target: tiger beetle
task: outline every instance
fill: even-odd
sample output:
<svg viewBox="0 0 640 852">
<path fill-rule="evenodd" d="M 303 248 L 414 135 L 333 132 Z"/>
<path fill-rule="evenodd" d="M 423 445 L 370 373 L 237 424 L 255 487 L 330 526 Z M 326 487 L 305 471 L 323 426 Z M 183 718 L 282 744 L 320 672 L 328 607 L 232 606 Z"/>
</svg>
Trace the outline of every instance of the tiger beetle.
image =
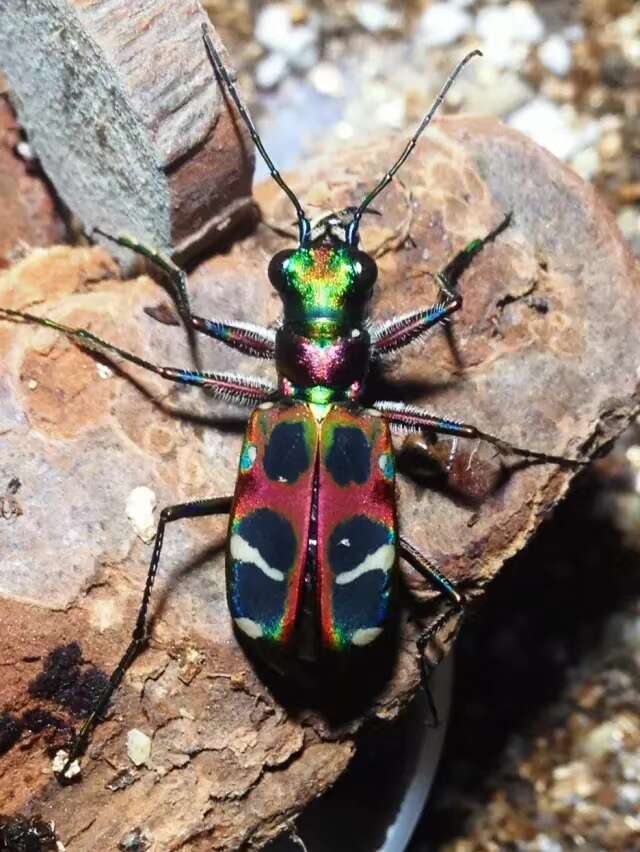
<svg viewBox="0 0 640 852">
<path fill-rule="evenodd" d="M 431 670 L 424 656 L 429 640 L 466 605 L 462 594 L 412 542 L 398 533 L 395 499 L 395 459 L 390 429 L 488 441 L 499 450 L 541 462 L 578 463 L 559 457 L 516 447 L 474 426 L 437 416 L 404 403 L 380 400 L 367 407 L 361 402 L 371 361 L 406 346 L 436 326 L 446 323 L 463 305 L 456 287 L 457 271 L 467 265 L 493 235 L 472 241 L 457 257 L 434 276 L 442 295 L 437 303 L 379 323 L 369 323 L 368 308 L 377 275 L 376 261 L 358 246 L 361 219 L 408 158 L 463 67 L 481 51 L 472 51 L 458 64 L 397 160 L 359 205 L 327 216 L 312 224 L 298 199 L 272 162 L 204 25 L 203 39 L 218 81 L 233 101 L 271 175 L 296 209 L 298 247 L 279 252 L 269 261 L 268 278 L 283 302 L 284 318 L 276 331 L 249 323 L 202 318 L 191 313 L 185 273 L 167 257 L 129 237 L 109 237 L 149 259 L 167 274 L 188 333 L 201 332 L 245 354 L 276 361 L 277 385 L 239 375 L 158 366 L 80 329 L 17 310 L 1 309 L 0 314 L 60 331 L 86 350 L 109 353 L 173 382 L 201 387 L 218 397 L 253 406 L 242 446 L 235 494 L 170 506 L 162 509 L 145 586 L 130 643 L 71 747 L 61 776 L 85 750 L 92 732 L 147 638 L 149 608 L 167 524 L 181 519 L 230 514 L 226 548 L 227 603 L 239 638 L 257 650 L 313 657 L 302 647 L 311 633 L 317 655 L 336 658 L 376 642 L 393 616 L 399 556 L 443 594 L 449 606 L 416 640 L 424 686 Z M 308 629 L 310 611 L 314 629 Z"/>
</svg>

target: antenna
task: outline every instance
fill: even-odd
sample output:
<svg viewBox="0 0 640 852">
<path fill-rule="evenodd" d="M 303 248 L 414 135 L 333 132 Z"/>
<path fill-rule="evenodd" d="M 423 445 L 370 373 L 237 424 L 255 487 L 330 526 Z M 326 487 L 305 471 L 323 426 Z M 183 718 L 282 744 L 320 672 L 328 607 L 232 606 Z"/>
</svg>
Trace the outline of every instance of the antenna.
<svg viewBox="0 0 640 852">
<path fill-rule="evenodd" d="M 458 64 L 443 86 L 432 106 L 394 164 L 374 188 L 369 193 L 361 204 L 355 211 L 347 232 L 347 242 L 352 245 L 357 245 L 359 224 L 362 216 L 369 205 L 377 196 L 388 185 L 414 149 L 419 138 L 426 129 L 445 98 L 454 81 L 465 66 L 471 59 L 477 56 L 482 56 L 482 52 L 477 48 L 466 55 Z"/>
<path fill-rule="evenodd" d="M 286 194 L 294 205 L 296 212 L 299 229 L 299 240 L 301 245 L 307 243 L 310 237 L 311 229 L 310 223 L 297 197 L 281 176 L 267 152 L 253 122 L 246 109 L 241 101 L 235 86 L 218 53 L 209 35 L 207 24 L 203 23 L 202 28 L 203 37 L 209 56 L 217 77 L 223 81 L 251 135 L 252 141 L 268 167 L 270 175 Z"/>
</svg>

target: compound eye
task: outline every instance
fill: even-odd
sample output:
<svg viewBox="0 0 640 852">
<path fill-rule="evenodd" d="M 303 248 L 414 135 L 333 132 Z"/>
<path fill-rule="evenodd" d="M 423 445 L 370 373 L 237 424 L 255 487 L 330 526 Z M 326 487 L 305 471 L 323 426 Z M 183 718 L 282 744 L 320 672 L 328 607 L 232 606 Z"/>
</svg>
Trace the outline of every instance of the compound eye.
<svg viewBox="0 0 640 852">
<path fill-rule="evenodd" d="M 359 251 L 355 251 L 353 264 L 357 279 L 358 285 L 369 289 L 373 287 L 378 275 L 378 270 L 377 265 L 373 258 L 365 252 Z"/>
<path fill-rule="evenodd" d="M 288 281 L 287 270 L 288 262 L 294 252 L 290 250 L 284 250 L 275 254 L 270 261 L 268 268 L 268 277 L 274 288 L 280 291 L 286 288 Z"/>
</svg>

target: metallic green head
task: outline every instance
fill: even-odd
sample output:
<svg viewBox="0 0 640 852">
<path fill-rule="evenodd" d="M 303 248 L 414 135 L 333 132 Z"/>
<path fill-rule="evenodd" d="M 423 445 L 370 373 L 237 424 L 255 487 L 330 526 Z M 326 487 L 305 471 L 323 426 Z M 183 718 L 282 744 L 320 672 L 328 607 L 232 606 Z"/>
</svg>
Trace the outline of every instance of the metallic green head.
<svg viewBox="0 0 640 852">
<path fill-rule="evenodd" d="M 369 255 L 341 241 L 324 240 L 317 244 L 281 252 L 274 256 L 269 266 L 269 279 L 284 301 L 284 324 L 293 323 L 320 325 L 324 323 L 333 328 L 349 328 L 361 325 L 366 315 L 368 304 L 377 275 L 377 265 Z"/>
</svg>

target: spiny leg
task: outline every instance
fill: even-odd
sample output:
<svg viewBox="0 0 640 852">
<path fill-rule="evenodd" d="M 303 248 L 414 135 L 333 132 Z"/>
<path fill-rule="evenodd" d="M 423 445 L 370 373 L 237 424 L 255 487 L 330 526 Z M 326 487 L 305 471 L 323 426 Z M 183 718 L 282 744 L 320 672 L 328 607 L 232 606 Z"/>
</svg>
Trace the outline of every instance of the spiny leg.
<svg viewBox="0 0 640 852">
<path fill-rule="evenodd" d="M 426 650 L 430 641 L 448 621 L 457 614 L 464 614 L 465 601 L 463 596 L 451 581 L 446 578 L 439 569 L 412 544 L 406 538 L 400 537 L 399 544 L 400 555 L 427 581 L 436 585 L 450 601 L 451 606 L 443 613 L 427 628 L 421 633 L 416 642 L 420 663 L 421 683 L 426 696 L 432 720 L 434 726 L 438 724 L 438 713 L 428 684 L 431 668 L 426 657 Z"/>
<path fill-rule="evenodd" d="M 209 391 L 220 398 L 234 400 L 241 403 L 253 405 L 270 400 L 276 392 L 275 387 L 263 381 L 233 374 L 194 371 L 156 365 L 102 339 L 85 329 L 70 327 L 50 319 L 6 308 L 0 308 L 0 318 L 18 319 L 56 330 L 64 334 L 82 347 L 100 353 L 110 353 L 165 378 L 182 384 L 195 385 Z"/>
<path fill-rule="evenodd" d="M 382 324 L 373 327 L 371 334 L 374 353 L 380 355 L 386 354 L 404 347 L 438 324 L 447 322 L 453 314 L 462 307 L 462 297 L 454 294 L 451 298 L 436 304 L 426 309 L 420 309 L 399 317 L 395 317 Z"/>
<path fill-rule="evenodd" d="M 218 497 L 165 507 L 161 512 L 143 595 L 129 645 L 110 677 L 93 710 L 82 726 L 70 749 L 69 755 L 60 774 L 64 777 L 70 766 L 84 751 L 92 732 L 95 728 L 127 671 L 147 640 L 148 620 L 148 613 L 151 595 L 157 572 L 163 544 L 165 527 L 168 523 L 181 519 L 202 517 L 229 513 L 231 509 L 232 497 Z"/>
<path fill-rule="evenodd" d="M 509 226 L 512 216 L 510 212 L 498 226 L 483 238 L 474 239 L 444 267 L 434 277 L 443 296 L 442 300 L 429 308 L 416 310 L 400 317 L 396 317 L 380 325 L 374 327 L 372 331 L 372 344 L 376 354 L 384 354 L 404 347 L 439 323 L 447 323 L 453 314 L 462 308 L 463 300 L 457 289 L 459 278 L 471 263 L 473 259 L 488 243 L 492 241 Z"/>
<path fill-rule="evenodd" d="M 192 328 L 192 316 L 187 286 L 187 274 L 167 256 L 150 246 L 126 234 L 114 236 L 96 226 L 89 234 L 90 238 L 94 234 L 98 234 L 117 244 L 125 247 L 149 259 L 166 274 L 173 291 L 183 321 L 187 329 Z"/>
<path fill-rule="evenodd" d="M 275 358 L 275 334 L 273 330 L 250 323 L 238 322 L 229 322 L 212 319 L 206 319 L 194 315 L 191 319 L 193 328 L 197 331 L 205 334 L 222 342 L 228 346 L 245 354 L 259 358 L 270 359 Z"/>
<path fill-rule="evenodd" d="M 126 235 L 114 236 L 96 227 L 93 232 L 100 234 L 110 240 L 148 258 L 167 274 L 182 317 L 186 327 L 214 338 L 243 353 L 263 358 L 273 358 L 275 354 L 275 335 L 273 331 L 251 323 L 231 322 L 203 318 L 192 313 L 188 295 L 186 273 L 167 256 L 147 245 Z"/>
<path fill-rule="evenodd" d="M 495 436 L 483 431 L 472 425 L 438 417 L 416 407 L 391 401 L 376 401 L 373 406 L 383 414 L 391 426 L 399 430 L 420 432 L 424 431 L 444 434 L 472 439 L 481 439 L 490 443 L 503 453 L 518 455 L 533 461 L 553 463 L 566 466 L 575 467 L 586 465 L 587 461 L 555 455 L 516 446 Z"/>
</svg>

